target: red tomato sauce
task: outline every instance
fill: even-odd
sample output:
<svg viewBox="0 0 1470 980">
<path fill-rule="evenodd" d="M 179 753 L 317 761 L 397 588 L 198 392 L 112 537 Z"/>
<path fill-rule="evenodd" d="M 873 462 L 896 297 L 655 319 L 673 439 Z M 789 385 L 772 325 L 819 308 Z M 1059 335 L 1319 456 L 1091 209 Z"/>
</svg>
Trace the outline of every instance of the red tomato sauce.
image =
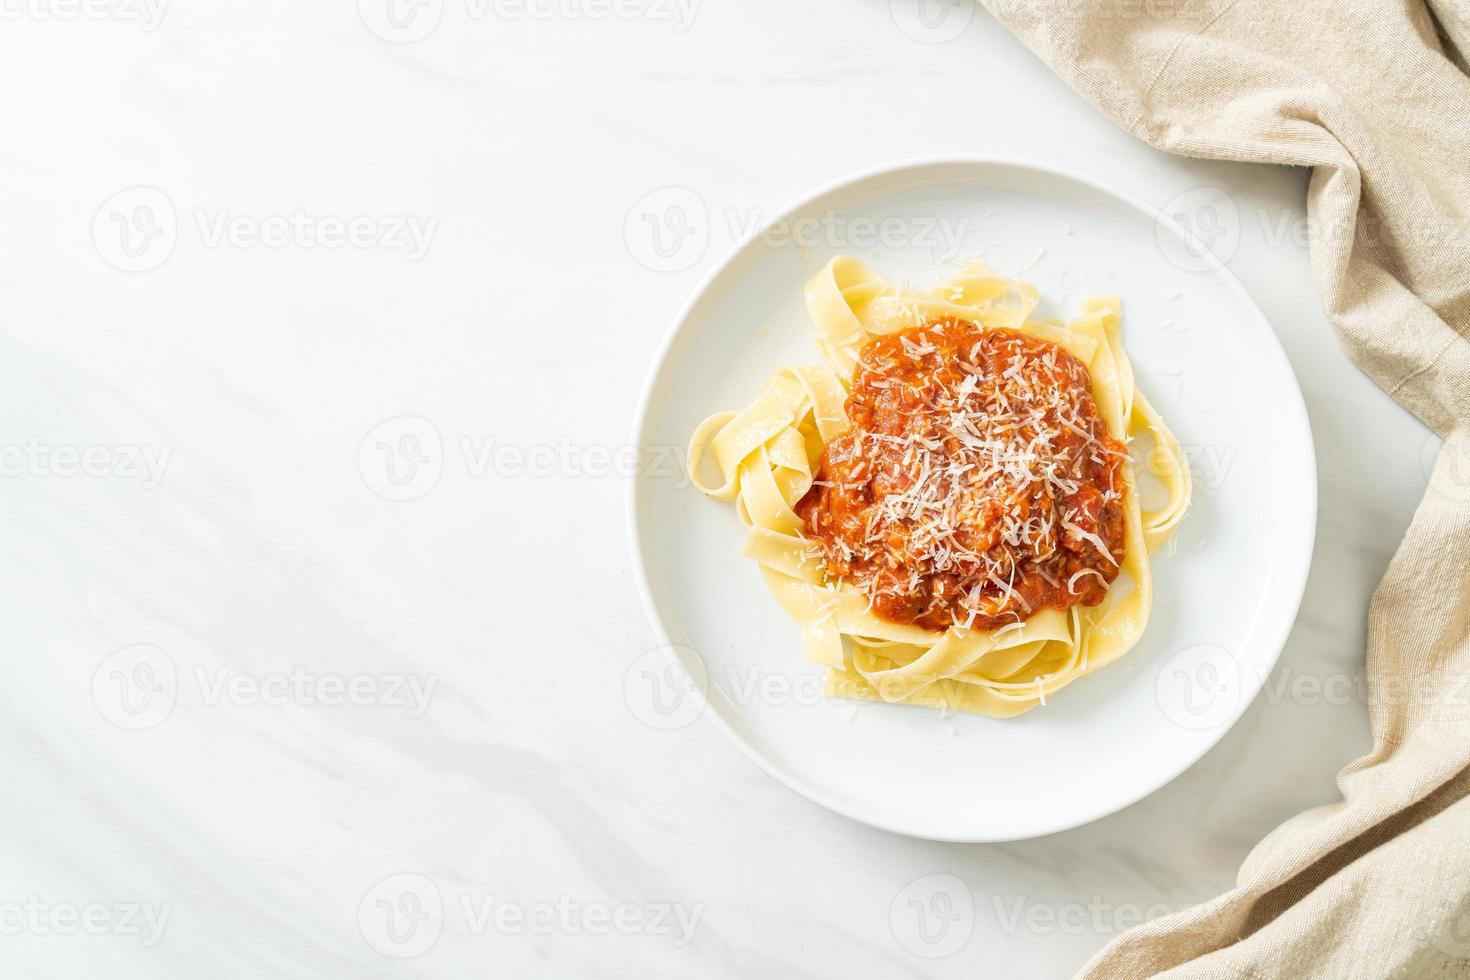
<svg viewBox="0 0 1470 980">
<path fill-rule="evenodd" d="M 796 506 L 810 536 L 820 546 L 827 576 L 860 587 L 876 616 L 939 631 L 954 625 L 989 630 L 1023 620 L 1042 608 L 1101 603 L 1124 557 L 1123 467 L 1127 449 L 1109 434 L 1095 404 L 1088 370 L 1073 354 L 1053 343 L 1007 329 L 986 330 L 966 321 L 942 320 L 871 340 L 861 352 L 845 407 L 853 427 L 824 448 L 815 484 Z"/>
</svg>

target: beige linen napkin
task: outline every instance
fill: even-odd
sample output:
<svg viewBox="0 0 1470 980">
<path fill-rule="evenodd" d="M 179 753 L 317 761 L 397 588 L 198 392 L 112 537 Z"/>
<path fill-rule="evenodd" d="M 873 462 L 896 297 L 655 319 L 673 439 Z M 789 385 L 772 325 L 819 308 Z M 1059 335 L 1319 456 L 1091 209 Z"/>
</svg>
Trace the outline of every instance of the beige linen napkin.
<svg viewBox="0 0 1470 980">
<path fill-rule="evenodd" d="M 1375 748 L 1338 775 L 1344 801 L 1301 814 L 1263 840 L 1244 863 L 1234 890 L 1200 907 L 1146 924 L 1119 937 L 1082 971 L 1086 978 L 1241 978 L 1470 977 L 1470 642 L 1470 339 L 1470 77 L 1470 0 L 1238 0 L 981 0 L 1049 66 L 1123 128 L 1156 147 L 1189 156 L 1312 167 L 1308 203 L 1313 263 L 1325 306 L 1350 357 L 1374 380 L 1445 439 L 1428 491 L 1368 610 L 1367 672 Z"/>
</svg>

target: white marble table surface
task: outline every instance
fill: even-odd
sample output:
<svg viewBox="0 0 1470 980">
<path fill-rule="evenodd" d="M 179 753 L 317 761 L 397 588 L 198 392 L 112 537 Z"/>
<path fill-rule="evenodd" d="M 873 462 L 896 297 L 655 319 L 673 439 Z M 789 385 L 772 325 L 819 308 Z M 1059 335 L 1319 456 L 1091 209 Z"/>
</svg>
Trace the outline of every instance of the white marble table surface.
<svg viewBox="0 0 1470 980">
<path fill-rule="evenodd" d="M 9 977 L 1057 977 L 1069 974 L 1122 927 L 1219 893 L 1256 840 L 1294 812 L 1335 799 L 1334 772 L 1369 744 L 1363 700 L 1313 690 L 1361 671 L 1365 604 L 1426 484 L 1427 434 L 1344 359 L 1321 310 L 1304 242 L 1306 173 L 1169 159 L 1116 131 L 982 11 L 924 21 L 907 0 L 456 0 L 300 2 L 7 0 L 0 8 L 0 318 L 0 503 L 6 678 L 0 689 L 0 974 Z M 627 442 L 638 389 L 673 313 L 738 234 L 730 215 L 770 214 L 819 183 L 899 157 L 966 152 L 1021 155 L 1088 171 L 1161 205 L 1192 187 L 1224 190 L 1239 212 L 1231 265 L 1274 323 L 1303 386 L 1317 442 L 1321 497 L 1317 554 L 1300 619 L 1268 688 L 1218 747 L 1176 782 L 1127 810 L 1080 830 L 1005 846 L 950 846 L 894 837 L 832 815 L 767 779 L 705 721 L 672 733 L 645 726 L 623 697 L 625 671 L 654 644 L 628 571 L 623 482 L 601 459 Z M 973 895 L 973 922 L 944 958 L 893 925 L 907 884 L 935 872 L 959 876 Z M 668 186 L 691 190 L 710 215 L 709 243 L 660 272 L 637 237 L 640 200 Z"/>
</svg>

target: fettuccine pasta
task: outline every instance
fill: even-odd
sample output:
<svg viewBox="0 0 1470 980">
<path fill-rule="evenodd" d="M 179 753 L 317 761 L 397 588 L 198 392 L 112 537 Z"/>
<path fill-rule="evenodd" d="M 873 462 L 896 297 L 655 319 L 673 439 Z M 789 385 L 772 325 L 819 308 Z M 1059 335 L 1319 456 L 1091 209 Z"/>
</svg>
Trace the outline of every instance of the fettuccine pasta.
<svg viewBox="0 0 1470 980">
<path fill-rule="evenodd" d="M 705 495 L 733 503 L 748 531 L 743 552 L 757 563 L 770 591 L 798 626 L 807 659 L 829 666 L 827 690 L 830 696 L 929 706 L 997 717 L 1015 716 L 1042 704 L 1071 682 L 1120 658 L 1136 644 L 1148 621 L 1152 595 L 1150 557 L 1172 534 L 1188 506 L 1192 484 L 1181 446 L 1136 385 L 1121 339 L 1120 304 L 1114 297 L 1086 300 L 1078 317 L 1064 324 L 1031 320 L 1039 296 L 1032 285 L 997 276 L 978 262 L 926 292 L 893 286 L 856 259 L 839 256 L 806 286 L 806 301 L 823 364 L 780 368 L 744 411 L 715 413 L 696 428 L 688 451 L 692 480 Z M 946 491 L 902 485 L 882 513 L 866 512 L 874 555 L 891 581 L 865 588 L 828 568 L 853 554 L 845 543 L 818 542 L 800 511 L 814 513 L 807 495 L 836 494 L 822 473 L 826 450 L 852 430 L 860 447 L 895 443 L 903 461 L 917 458 L 898 436 L 860 431 L 848 416 L 855 376 L 863 371 L 879 397 L 892 383 L 869 370 L 909 355 L 915 364 L 935 363 L 937 344 L 977 338 L 970 361 L 988 340 L 1040 370 L 1066 376 L 1052 346 L 1071 354 L 1086 370 L 1071 375 L 1089 382 L 1095 434 L 1064 418 L 1103 473 L 1118 474 L 1099 496 L 1038 463 L 1030 449 L 1002 454 L 991 479 L 1000 482 L 1038 468 L 1030 490 L 1048 510 L 1025 520 L 1002 514 L 989 532 L 999 551 L 1033 547 L 1049 558 L 1029 594 L 1016 578 L 1017 564 L 997 564 L 979 544 L 966 551 L 977 525 L 923 516 Z M 1165 490 L 1158 510 L 1143 510 L 1126 449 L 1110 464 L 1107 445 L 1122 448 L 1137 437 L 1152 441 L 1146 464 Z M 965 555 L 968 579 L 951 572 L 922 580 L 881 548 L 919 547 L 921 536 L 934 568 L 952 568 Z M 971 426 L 957 436 L 973 447 L 969 463 L 947 474 L 951 505 L 979 460 L 1003 443 Z M 1096 530 L 1101 505 L 1109 508 L 1122 556 Z M 945 393 L 962 403 L 982 383 L 1006 384 L 1002 378 L 976 377 Z M 883 337 L 898 354 L 887 363 L 864 349 Z M 712 455 L 720 481 L 703 480 L 700 461 Z M 940 438 L 908 435 L 933 453 Z M 1065 583 L 1046 570 L 1074 570 Z M 1078 500 L 1094 503 L 1086 523 Z M 1032 446 L 1050 444 L 1026 428 Z M 984 373 L 965 361 L 957 366 L 977 376 Z M 1010 428 L 1042 417 L 1034 410 Z M 1053 508 L 1052 495 L 1075 494 Z M 910 615 L 883 615 L 902 606 Z M 847 439 L 843 459 L 854 456 Z"/>
</svg>

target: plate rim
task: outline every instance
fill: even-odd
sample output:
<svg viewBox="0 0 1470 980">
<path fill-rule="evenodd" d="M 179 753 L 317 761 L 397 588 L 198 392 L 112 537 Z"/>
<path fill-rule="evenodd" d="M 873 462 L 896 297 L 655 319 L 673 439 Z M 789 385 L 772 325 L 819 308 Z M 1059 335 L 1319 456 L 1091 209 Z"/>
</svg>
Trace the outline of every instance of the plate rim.
<svg viewBox="0 0 1470 980">
<path fill-rule="evenodd" d="M 944 154 L 902 158 L 862 169 L 821 184 L 761 222 L 760 229 L 734 242 L 696 283 L 666 329 L 640 387 L 631 430 L 631 443 L 641 455 L 646 452 L 644 435 L 654 388 L 673 347 L 687 326 L 691 314 L 717 280 L 751 248 L 757 245 L 763 230 L 795 216 L 827 196 L 874 179 L 949 167 L 1002 167 L 1076 183 L 1124 203 L 1210 257 L 1206 272 L 1218 276 L 1261 322 L 1269 342 L 1261 346 L 1280 363 L 1290 381 L 1291 411 L 1306 439 L 1304 545 L 1298 565 L 1284 583 L 1291 599 L 1280 608 L 1290 611 L 1271 629 L 1269 665 L 1253 677 L 1242 676 L 1241 696 L 1227 721 L 1215 727 L 1205 748 L 1152 784 L 1098 811 L 1067 818 L 1024 835 L 945 834 L 903 824 L 846 804 L 798 778 L 751 745 L 711 703 L 702 690 L 690 692 L 698 701 L 698 717 L 709 719 L 745 758 L 783 786 L 819 806 L 861 824 L 902 836 L 945 843 L 999 843 L 1032 839 L 1070 831 L 1119 813 L 1169 785 L 1213 751 L 1252 705 L 1276 667 L 1299 616 L 1315 550 L 1319 500 L 1315 439 L 1300 382 L 1272 323 L 1237 276 L 1190 231 L 1159 208 L 1126 188 L 1070 168 L 1031 158 L 981 154 Z M 644 614 L 671 666 L 686 669 L 657 609 L 645 569 L 647 560 L 639 514 L 643 479 L 636 466 L 627 477 L 625 515 L 635 581 Z"/>
</svg>

